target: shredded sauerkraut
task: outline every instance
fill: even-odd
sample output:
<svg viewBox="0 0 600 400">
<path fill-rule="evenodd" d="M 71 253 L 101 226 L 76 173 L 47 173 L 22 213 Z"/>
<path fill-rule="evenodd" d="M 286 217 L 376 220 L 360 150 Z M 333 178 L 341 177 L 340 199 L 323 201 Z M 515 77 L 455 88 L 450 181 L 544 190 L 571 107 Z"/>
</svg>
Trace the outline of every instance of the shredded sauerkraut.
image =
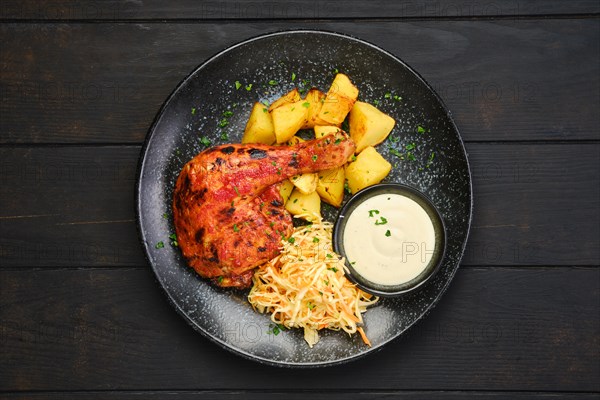
<svg viewBox="0 0 600 400">
<path fill-rule="evenodd" d="M 254 309 L 262 313 L 271 312 L 271 321 L 287 328 L 303 328 L 305 339 L 311 348 L 319 341 L 318 329 L 343 330 L 349 334 L 359 333 L 366 345 L 371 345 L 362 327 L 363 322 L 362 315 L 369 306 L 377 302 L 378 298 L 360 290 L 344 276 L 344 259 L 335 253 L 332 248 L 332 235 L 333 225 L 318 218 L 312 218 L 313 222 L 306 226 L 295 227 L 291 237 L 282 239 L 282 249 L 280 254 L 257 270 L 253 278 L 253 285 L 248 298 Z"/>
</svg>

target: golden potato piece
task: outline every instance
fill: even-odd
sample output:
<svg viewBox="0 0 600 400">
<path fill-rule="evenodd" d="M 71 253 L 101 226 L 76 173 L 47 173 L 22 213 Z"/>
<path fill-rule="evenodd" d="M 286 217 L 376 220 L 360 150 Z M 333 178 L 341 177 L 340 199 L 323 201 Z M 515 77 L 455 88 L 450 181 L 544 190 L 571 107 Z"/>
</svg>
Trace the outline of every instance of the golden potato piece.
<svg viewBox="0 0 600 400">
<path fill-rule="evenodd" d="M 323 137 L 327 135 L 328 134 L 334 134 L 341 130 L 337 126 L 327 125 L 326 126 L 320 125 L 316 125 L 315 127 L 314 125 L 315 138 L 318 139 Z"/>
<path fill-rule="evenodd" d="M 293 103 L 284 103 L 270 112 L 273 120 L 273 125 L 277 143 L 284 143 L 294 136 L 301 127 L 306 123 L 308 112 L 308 108 L 302 105 L 305 101 L 301 100 Z"/>
<path fill-rule="evenodd" d="M 362 151 L 356 158 L 356 160 L 348 165 L 345 172 L 349 188 L 352 194 L 357 192 L 362 189 L 380 182 L 388 175 L 392 167 L 390 163 L 386 160 L 376 151 L 374 147 L 370 146 Z"/>
<path fill-rule="evenodd" d="M 320 217 L 321 215 L 321 200 L 316 191 L 309 194 L 302 194 L 297 188 L 294 189 L 285 205 L 286 210 L 295 215 L 307 214 L 310 215 L 304 219 L 310 221 L 315 219 L 310 216 L 316 215 Z"/>
<path fill-rule="evenodd" d="M 305 102 L 308 103 L 308 107 L 309 111 L 308 113 L 307 122 L 301 129 L 308 129 L 312 128 L 316 125 L 327 125 L 328 123 L 318 118 L 318 115 L 323 104 L 326 94 L 315 88 L 310 89 L 305 98 Z"/>
<path fill-rule="evenodd" d="M 260 143 L 270 145 L 274 143 L 276 139 L 271 115 L 267 112 L 267 108 L 261 103 L 255 103 L 253 107 L 244 132 L 241 143 Z"/>
<path fill-rule="evenodd" d="M 289 179 L 292 183 L 301 193 L 305 194 L 309 194 L 313 192 L 317 189 L 318 176 L 317 173 L 306 173 L 299 175 L 293 176 Z"/>
<path fill-rule="evenodd" d="M 345 174 L 343 166 L 318 172 L 318 181 L 316 191 L 321 197 L 323 201 L 336 207 L 340 207 L 344 197 L 344 182 Z"/>
<path fill-rule="evenodd" d="M 352 83 L 346 75 L 338 73 L 334 79 L 328 91 L 322 106 L 317 117 L 331 125 L 340 125 L 349 113 L 358 97 L 358 90 Z"/>
<path fill-rule="evenodd" d="M 275 101 L 269 106 L 268 111 L 270 112 L 282 105 L 297 102 L 301 100 L 301 96 L 297 88 L 295 88 Z"/>
<path fill-rule="evenodd" d="M 364 102 L 356 101 L 349 114 L 349 133 L 356 145 L 356 153 L 360 153 L 364 149 L 369 146 L 374 146 L 384 141 L 387 137 L 395 125 L 395 120 L 388 115 L 382 112 L 372 105 Z"/>
<path fill-rule="evenodd" d="M 279 191 L 282 197 L 284 205 L 286 203 L 289 198 L 294 187 L 293 183 L 289 180 L 284 180 L 281 184 Z"/>
</svg>

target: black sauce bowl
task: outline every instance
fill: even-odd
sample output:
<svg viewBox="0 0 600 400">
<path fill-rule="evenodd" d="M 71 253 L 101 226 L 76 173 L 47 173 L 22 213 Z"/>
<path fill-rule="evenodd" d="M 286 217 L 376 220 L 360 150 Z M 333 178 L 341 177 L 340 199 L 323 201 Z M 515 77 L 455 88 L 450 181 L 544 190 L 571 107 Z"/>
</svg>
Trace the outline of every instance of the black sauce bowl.
<svg viewBox="0 0 600 400">
<path fill-rule="evenodd" d="M 378 296 L 387 297 L 397 296 L 411 292 L 421 287 L 435 275 L 444 258 L 446 246 L 446 228 L 441 214 L 429 198 L 419 191 L 409 186 L 397 183 L 385 183 L 371 186 L 358 192 L 353 196 L 349 200 L 340 211 L 333 230 L 333 246 L 336 253 L 346 258 L 345 267 L 345 276 L 364 291 Z M 374 196 L 382 194 L 396 194 L 404 196 L 414 201 L 422 207 L 432 221 L 435 235 L 435 248 L 431 259 L 423 271 L 416 277 L 404 283 L 391 285 L 387 285 L 371 282 L 356 271 L 347 259 L 344 244 L 344 231 L 349 216 L 362 202 Z"/>
</svg>

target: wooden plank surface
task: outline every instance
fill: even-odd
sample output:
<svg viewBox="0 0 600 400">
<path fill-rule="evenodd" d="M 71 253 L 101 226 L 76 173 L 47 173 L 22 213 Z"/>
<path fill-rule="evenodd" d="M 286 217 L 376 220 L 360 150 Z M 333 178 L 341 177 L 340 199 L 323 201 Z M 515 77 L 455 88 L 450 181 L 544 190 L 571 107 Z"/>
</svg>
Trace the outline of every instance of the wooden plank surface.
<svg viewBox="0 0 600 400">
<path fill-rule="evenodd" d="M 44 147 L 35 148 L 7 147 L 0 149 L 0 260 L 3 267 L 102 266 L 138 266 L 145 265 L 135 228 L 134 199 L 135 178 L 139 147 L 90 147 L 86 146 Z M 463 261 L 464 265 L 596 265 L 600 263 L 599 246 L 600 234 L 598 208 L 600 201 L 598 144 L 490 144 L 473 143 L 466 145 L 472 168 L 475 207 L 471 235 Z"/>
<path fill-rule="evenodd" d="M 597 140 L 600 121 L 596 107 L 600 100 L 600 55 L 596 37 L 589 34 L 600 29 L 598 18 L 500 21 L 369 21 L 358 24 L 348 21 L 201 23 L 16 24 L 5 23 L 0 26 L 0 40 L 3 44 L 0 54 L 0 143 L 141 143 L 162 103 L 179 82 L 199 64 L 228 45 L 260 34 L 283 29 L 312 28 L 331 30 L 353 35 L 372 42 L 397 55 L 423 75 L 443 98 L 454 116 L 464 138 L 469 141 L 556 140 Z"/>
<path fill-rule="evenodd" d="M 185 391 L 166 390 L 162 391 L 132 391 L 62 392 L 4 393 L 2 398 L 14 400 L 39 400 L 54 399 L 58 396 L 63 399 L 97 400 L 101 399 L 116 400 L 162 399 L 195 400 L 201 398 L 215 400 L 280 400 L 284 398 L 288 400 L 328 400 L 337 399 L 342 397 L 346 400 L 385 400 L 389 399 L 422 400 L 463 400 L 467 398 L 473 398 L 487 400 L 526 400 L 530 399 L 539 400 L 597 400 L 598 395 L 594 393 L 587 393 L 501 392 L 462 391 L 387 391 L 373 390 L 362 392 L 354 390 L 347 391 L 339 390 L 324 390 L 314 391 L 304 390 L 291 392 L 287 391 L 247 391 L 231 390 L 217 391 L 213 390 L 199 391 L 193 390 Z"/>
<path fill-rule="evenodd" d="M 394 1 L 373 0 L 368 2 L 353 0 L 348 0 L 343 3 L 318 1 L 298 0 L 290 2 L 258 2 L 250 0 L 233 0 L 205 2 L 186 0 L 171 1 L 167 4 L 159 0 L 153 0 L 141 2 L 125 2 L 114 0 L 97 1 L 89 0 L 75 2 L 67 0 L 48 0 L 34 1 L 4 0 L 0 8 L 0 18 L 19 20 L 66 20 L 163 19 L 306 19 L 331 18 L 437 18 L 444 17 L 461 18 L 484 17 L 507 17 L 527 15 L 583 14 L 600 12 L 599 2 L 592 0 L 581 0 L 566 2 L 539 0 L 514 0 L 502 1 L 484 0 L 475 2 L 467 0 L 452 1 L 448 0 L 428 1 L 424 0 Z"/>
<path fill-rule="evenodd" d="M 5 391 L 102 390 L 220 390 L 259 391 L 267 387 L 272 391 L 320 390 L 339 391 L 397 390 L 570 391 L 590 392 L 599 390 L 600 324 L 597 314 L 600 297 L 600 268 L 481 268 L 460 268 L 446 295 L 431 314 L 404 337 L 386 346 L 384 350 L 348 364 L 330 368 L 295 370 L 264 366 L 227 352 L 192 330 L 170 306 L 149 269 L 0 270 L 0 313 L 1 341 L 0 387 Z"/>
</svg>

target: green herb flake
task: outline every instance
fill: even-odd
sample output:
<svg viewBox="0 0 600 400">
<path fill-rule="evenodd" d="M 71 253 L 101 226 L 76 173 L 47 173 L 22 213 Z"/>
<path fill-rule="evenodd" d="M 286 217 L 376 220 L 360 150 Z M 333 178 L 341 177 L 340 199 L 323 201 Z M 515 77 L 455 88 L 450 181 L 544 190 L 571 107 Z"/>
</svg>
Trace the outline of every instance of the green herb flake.
<svg viewBox="0 0 600 400">
<path fill-rule="evenodd" d="M 160 241 L 156 243 L 155 247 L 156 249 L 160 249 L 164 248 L 164 242 Z"/>
<path fill-rule="evenodd" d="M 270 222 L 269 226 L 272 228 L 273 227 L 275 223 L 274 222 Z"/>
<path fill-rule="evenodd" d="M 384 98 L 388 99 L 392 97 L 392 94 L 390 92 L 386 92 L 388 93 L 385 93 Z"/>
<path fill-rule="evenodd" d="M 386 230 L 385 236 L 388 237 L 392 236 L 391 235 L 391 234 L 390 230 Z"/>
<path fill-rule="evenodd" d="M 235 225 L 234 223 L 233 227 L 233 231 L 235 232 L 239 232 L 239 228 L 236 223 Z"/>
<path fill-rule="evenodd" d="M 295 242 L 295 238 L 291 237 L 287 239 L 288 242 L 292 244 L 296 243 Z"/>
<path fill-rule="evenodd" d="M 296 77 L 296 75 L 293 71 L 291 75 L 291 80 L 292 82 L 295 81 Z"/>
<path fill-rule="evenodd" d="M 224 111 L 222 115 L 227 118 L 231 117 L 232 115 L 233 117 L 233 112 L 229 110 L 225 110 L 227 111 Z"/>
<path fill-rule="evenodd" d="M 334 143 L 335 145 L 339 145 L 341 143 L 342 139 L 341 138 L 337 138 L 339 139 L 336 139 Z"/>
<path fill-rule="evenodd" d="M 401 158 L 399 159 L 404 159 L 404 155 L 401 153 L 396 149 L 390 147 L 389 150 L 390 153 L 395 156 Z"/>
<path fill-rule="evenodd" d="M 316 162 L 318 158 L 318 157 L 317 155 L 313 155 L 311 158 L 313 162 Z"/>
<path fill-rule="evenodd" d="M 235 86 L 236 90 L 239 90 L 242 86 L 242 85 L 239 81 L 235 81 Z"/>
<path fill-rule="evenodd" d="M 308 102 L 304 102 L 302 105 L 303 107 L 308 108 L 310 107 L 310 103 Z"/>
<path fill-rule="evenodd" d="M 268 112 L 268 109 L 267 108 L 263 108 L 263 112 L 266 113 Z"/>
<path fill-rule="evenodd" d="M 293 203 L 295 203 L 299 200 L 297 198 L 293 200 Z"/>
<path fill-rule="evenodd" d="M 337 68 L 336 67 L 333 71 L 334 74 L 338 74 L 339 73 L 339 69 Z"/>
<path fill-rule="evenodd" d="M 308 301 L 307 306 L 310 310 L 312 310 L 317 306 L 315 305 L 310 302 L 309 303 Z"/>
<path fill-rule="evenodd" d="M 332 258 L 334 257 L 330 254 L 328 253 L 327 252 L 326 257 L 331 259 Z"/>
<path fill-rule="evenodd" d="M 422 134 L 426 132 L 425 128 L 421 126 L 417 126 L 417 133 Z"/>
<path fill-rule="evenodd" d="M 220 139 L 224 141 L 228 141 L 229 139 L 229 137 L 227 133 L 225 132 L 220 135 Z"/>
<path fill-rule="evenodd" d="M 219 276 L 217 279 L 218 283 L 222 283 L 224 278 L 222 277 L 224 276 Z"/>
<path fill-rule="evenodd" d="M 409 161 L 415 161 L 416 159 L 416 158 L 413 153 L 409 151 L 406 155 Z"/>
<path fill-rule="evenodd" d="M 164 218 L 162 219 L 168 219 L 168 214 L 167 213 L 163 213 L 162 217 Z"/>
<path fill-rule="evenodd" d="M 205 146 L 209 146 L 211 143 L 211 142 L 208 138 L 203 136 L 203 137 L 200 138 L 200 143 Z"/>
<path fill-rule="evenodd" d="M 272 86 L 274 86 L 278 85 L 278 81 L 274 80 L 269 80 L 268 84 Z"/>
<path fill-rule="evenodd" d="M 397 95 L 395 95 L 394 94 L 393 99 L 397 101 L 401 101 L 402 99 L 403 98 Z"/>
<path fill-rule="evenodd" d="M 375 221 L 375 225 L 384 225 L 388 223 L 388 221 L 385 217 L 381 216 L 383 217 L 380 217 L 380 219 Z"/>
<path fill-rule="evenodd" d="M 378 106 L 379 104 L 379 100 L 373 100 L 373 105 Z"/>
<path fill-rule="evenodd" d="M 245 88 L 247 91 L 251 91 L 251 90 L 253 86 L 253 84 L 249 84 L 245 86 Z"/>
<path fill-rule="evenodd" d="M 240 195 L 240 193 L 237 187 L 238 186 L 233 186 L 234 189 L 237 195 Z"/>
<path fill-rule="evenodd" d="M 375 214 L 379 214 L 380 213 L 379 210 L 377 210 L 373 209 L 375 210 L 370 210 L 368 211 L 370 219 L 371 218 L 373 218 Z"/>
<path fill-rule="evenodd" d="M 333 271 L 335 273 L 339 272 L 337 271 L 339 270 L 335 267 L 330 267 L 332 268 L 326 268 L 329 270 Z"/>
<path fill-rule="evenodd" d="M 173 240 L 176 240 L 177 238 L 176 234 L 174 233 L 170 235 L 169 234 L 169 238 Z"/>
<path fill-rule="evenodd" d="M 228 125 L 229 123 L 229 121 L 225 118 L 223 118 L 220 122 L 219 120 L 218 126 L 222 128 Z"/>
<path fill-rule="evenodd" d="M 416 146 L 415 143 L 411 143 L 406 145 L 405 146 L 406 150 L 411 150 L 415 149 Z"/>
<path fill-rule="evenodd" d="M 319 243 L 320 239 L 316 237 L 313 238 L 313 243 Z"/>
<path fill-rule="evenodd" d="M 196 108 L 195 107 L 191 109 L 191 114 L 194 115 L 195 115 L 196 111 Z"/>
</svg>

